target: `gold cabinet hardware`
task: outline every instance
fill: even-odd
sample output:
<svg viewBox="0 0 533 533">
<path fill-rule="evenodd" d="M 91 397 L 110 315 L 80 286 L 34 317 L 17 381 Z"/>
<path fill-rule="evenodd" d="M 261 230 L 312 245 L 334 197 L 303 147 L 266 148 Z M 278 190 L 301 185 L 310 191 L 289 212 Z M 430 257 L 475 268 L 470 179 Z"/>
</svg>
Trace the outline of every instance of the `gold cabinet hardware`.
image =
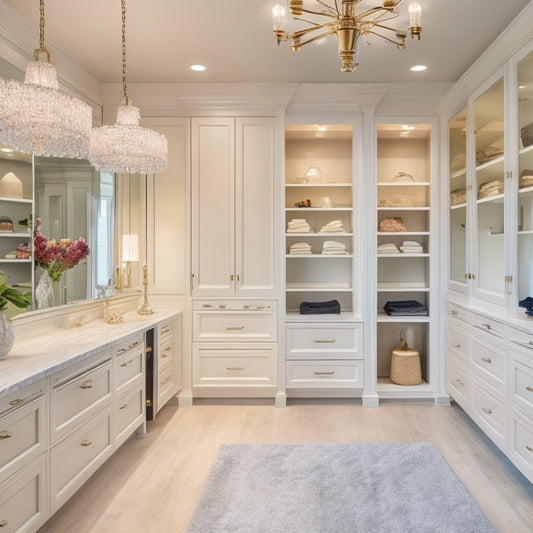
<svg viewBox="0 0 533 533">
<path fill-rule="evenodd" d="M 211 308 L 214 307 L 210 304 L 203 304 L 202 307 L 205 308 Z"/>
<path fill-rule="evenodd" d="M 91 441 L 87 440 L 82 440 L 80 443 L 81 446 L 86 447 L 90 446 L 92 443 Z"/>
<path fill-rule="evenodd" d="M 80 388 L 83 389 L 89 389 L 93 387 L 93 383 L 94 384 L 92 379 L 89 379 L 80 384 Z"/>
<path fill-rule="evenodd" d="M 455 382 L 462 386 L 464 386 L 464 382 L 460 379 L 458 378 L 454 381 L 457 381 Z"/>
<path fill-rule="evenodd" d="M 22 402 L 23 400 L 19 398 L 18 398 L 16 399 L 15 399 L 9 402 L 9 403 L 11 406 L 15 406 Z"/>
<path fill-rule="evenodd" d="M 315 370 L 314 375 L 334 375 L 335 373 L 335 371 L 316 371 Z"/>
<path fill-rule="evenodd" d="M 454 346 L 456 349 L 460 349 L 461 348 L 461 344 L 458 344 Z"/>
<path fill-rule="evenodd" d="M 314 339 L 313 342 L 316 343 L 334 343 L 337 341 L 334 339 Z"/>
<path fill-rule="evenodd" d="M 510 283 L 514 280 L 513 279 L 512 275 L 508 275 L 504 277 L 506 282 Z"/>
<path fill-rule="evenodd" d="M 169 327 L 166 328 L 161 330 L 161 335 L 165 335 L 169 333 L 171 332 L 169 331 L 171 331 Z"/>
<path fill-rule="evenodd" d="M 486 323 L 483 323 L 478 326 L 486 329 L 488 330 L 491 330 L 491 325 Z"/>
<path fill-rule="evenodd" d="M 172 380 L 172 376 L 169 376 L 167 377 L 161 381 L 161 385 L 164 385 L 168 383 Z"/>
<path fill-rule="evenodd" d="M 128 348 L 122 348 L 117 350 L 117 354 L 120 354 L 128 350 L 126 349 Z"/>
<path fill-rule="evenodd" d="M 528 445 L 524 446 L 527 448 L 525 449 L 531 453 L 533 453 L 533 447 L 532 447 Z"/>
<path fill-rule="evenodd" d="M 146 405 L 147 407 L 151 407 L 152 405 L 152 401 L 149 399 L 146 400 Z"/>
<path fill-rule="evenodd" d="M 231 371 L 240 371 L 244 370 L 245 367 L 241 366 L 239 367 L 226 367 L 226 370 Z"/>
<path fill-rule="evenodd" d="M 241 331 L 245 329 L 245 327 L 243 326 L 227 326 L 225 329 L 228 331 Z"/>
<path fill-rule="evenodd" d="M 529 386 L 527 386 L 525 387 L 526 391 L 531 392 L 533 392 L 533 387 Z"/>
<path fill-rule="evenodd" d="M 150 347 L 146 347 L 146 353 L 151 353 L 153 351 L 152 347 L 148 346 Z"/>
<path fill-rule="evenodd" d="M 490 358 L 481 357 L 481 360 L 486 363 L 491 364 L 491 362 L 492 362 Z"/>
<path fill-rule="evenodd" d="M 6 430 L 2 430 L 4 431 L 0 431 L 0 440 L 9 439 L 7 438 L 13 437 L 11 436 L 13 435 Z"/>
<path fill-rule="evenodd" d="M 128 405 L 130 404 L 126 403 L 122 405 L 118 408 L 121 410 L 122 410 L 128 407 Z"/>
<path fill-rule="evenodd" d="M 134 341 L 136 342 L 131 343 L 128 348 L 130 349 L 139 345 L 140 343 L 140 341 Z"/>
<path fill-rule="evenodd" d="M 0 527 L 4 527 L 8 525 L 8 521 L 7 520 L 3 520 L 1 521 L 0 522 Z"/>
<path fill-rule="evenodd" d="M 230 275 L 230 281 L 233 282 L 234 280 L 234 275 L 232 275 L 234 274 Z"/>
<path fill-rule="evenodd" d="M 471 279 L 473 280 L 477 279 L 476 278 L 475 274 L 471 274 Z"/>
<path fill-rule="evenodd" d="M 482 407 L 482 410 L 486 413 L 490 415 L 493 413 L 491 409 L 490 408 L 486 408 Z"/>
<path fill-rule="evenodd" d="M 192 291 L 194 287 L 194 275 L 195 277 L 194 273 L 190 273 L 190 290 Z"/>
<path fill-rule="evenodd" d="M 469 273 L 465 273 L 464 275 L 464 279 L 470 279 L 470 275 Z"/>
<path fill-rule="evenodd" d="M 451 310 L 450 313 L 453 316 L 457 316 L 458 314 L 459 313 L 455 310 Z"/>
<path fill-rule="evenodd" d="M 240 281 L 240 276 L 238 273 L 236 277 L 237 283 L 241 282 Z"/>
<path fill-rule="evenodd" d="M 128 361 L 124 362 L 119 366 L 122 367 L 126 367 L 130 365 L 134 360 L 135 359 L 131 359 Z"/>
</svg>

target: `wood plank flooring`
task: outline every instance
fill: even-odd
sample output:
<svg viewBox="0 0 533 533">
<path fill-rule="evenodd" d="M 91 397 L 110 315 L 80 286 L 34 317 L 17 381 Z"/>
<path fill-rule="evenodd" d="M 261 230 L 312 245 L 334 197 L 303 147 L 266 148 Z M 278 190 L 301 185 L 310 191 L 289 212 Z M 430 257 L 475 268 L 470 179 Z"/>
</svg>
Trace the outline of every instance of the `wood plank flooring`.
<svg viewBox="0 0 533 533">
<path fill-rule="evenodd" d="M 355 401 L 318 401 L 291 400 L 286 408 L 277 409 L 262 402 L 205 402 L 181 409 L 174 405 L 166 406 L 148 426 L 148 434 L 132 437 L 84 486 L 64 507 L 42 527 L 39 533 L 103 533 L 179 533 L 185 531 L 220 444 L 257 442 L 270 443 L 324 442 L 433 441 L 500 533 L 533 533 L 533 485 L 527 481 L 457 406 L 437 407 L 429 403 L 382 402 L 378 409 L 364 408 Z"/>
</svg>

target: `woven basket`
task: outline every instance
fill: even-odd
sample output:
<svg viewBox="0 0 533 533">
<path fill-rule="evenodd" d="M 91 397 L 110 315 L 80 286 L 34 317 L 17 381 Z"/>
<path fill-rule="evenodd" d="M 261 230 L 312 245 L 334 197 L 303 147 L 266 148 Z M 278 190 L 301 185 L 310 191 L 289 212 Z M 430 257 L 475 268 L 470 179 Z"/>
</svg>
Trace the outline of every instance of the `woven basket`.
<svg viewBox="0 0 533 533">
<path fill-rule="evenodd" d="M 0 197 L 11 198 L 23 198 L 23 188 L 22 183 L 18 177 L 12 172 L 7 172 L 0 181 Z"/>
<path fill-rule="evenodd" d="M 393 349 L 392 354 L 390 373 L 390 380 L 394 383 L 400 385 L 416 385 L 422 382 L 420 358 L 419 352 L 408 348 L 404 349 Z"/>
</svg>

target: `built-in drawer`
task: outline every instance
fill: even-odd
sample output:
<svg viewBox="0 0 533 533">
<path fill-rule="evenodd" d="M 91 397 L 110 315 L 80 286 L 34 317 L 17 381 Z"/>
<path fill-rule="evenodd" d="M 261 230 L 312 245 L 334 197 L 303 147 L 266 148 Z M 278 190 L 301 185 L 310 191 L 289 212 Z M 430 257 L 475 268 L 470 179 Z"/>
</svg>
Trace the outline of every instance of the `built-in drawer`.
<svg viewBox="0 0 533 533">
<path fill-rule="evenodd" d="M 52 389 L 62 385 L 68 381 L 79 376 L 85 372 L 93 369 L 102 363 L 111 360 L 113 356 L 113 348 L 108 348 L 97 353 L 92 356 L 82 360 L 77 363 L 68 366 L 63 369 L 56 372 L 51 376 L 51 381 Z"/>
<path fill-rule="evenodd" d="M 476 382 L 474 395 L 475 399 L 474 406 L 476 421 L 495 443 L 505 451 L 506 419 L 506 411 L 507 407 L 502 400 L 496 397 L 496 394 Z"/>
<path fill-rule="evenodd" d="M 173 357 L 173 349 L 172 340 L 171 338 L 159 344 L 158 349 L 157 358 L 158 356 L 158 369 L 160 370 L 164 368 L 168 364 L 172 363 Z"/>
<path fill-rule="evenodd" d="M 47 479 L 46 456 L 43 456 L 10 478 L 0 489 L 0 531 L 10 533 L 36 532 L 48 518 L 48 513 L 46 493 L 47 489 Z"/>
<path fill-rule="evenodd" d="M 335 361 L 286 361 L 286 382 L 287 388 L 362 388 L 364 384 L 363 360 L 341 360 Z"/>
<path fill-rule="evenodd" d="M 114 369 L 115 391 L 120 392 L 126 389 L 135 381 L 142 378 L 144 371 L 144 343 L 133 348 L 115 357 L 114 362 Z"/>
<path fill-rule="evenodd" d="M 451 354 L 448 354 L 447 367 L 447 391 L 454 400 L 458 402 L 465 411 L 469 412 L 472 406 L 472 386 L 473 386 L 471 378 L 467 371 L 462 366 L 462 362 L 455 356 Z"/>
<path fill-rule="evenodd" d="M 477 330 L 485 332 L 493 336 L 503 339 L 505 338 L 506 326 L 502 323 L 497 321 L 490 318 L 485 317 L 481 315 L 473 314 L 472 317 L 472 324 Z"/>
<path fill-rule="evenodd" d="M 105 460 L 112 453 L 113 443 L 111 431 L 111 408 L 109 407 L 99 413 L 51 449 L 51 500 L 52 512 L 56 511 L 88 478 Z"/>
<path fill-rule="evenodd" d="M 452 351 L 462 355 L 468 359 L 470 356 L 470 340 L 466 332 L 463 332 L 456 328 L 448 325 L 446 329 L 446 339 L 448 351 Z"/>
<path fill-rule="evenodd" d="M 127 338 L 116 345 L 115 350 L 115 357 L 119 357 L 129 352 L 134 350 L 136 351 L 144 348 L 144 337 L 142 333 Z"/>
<path fill-rule="evenodd" d="M 158 377 L 158 404 L 159 408 L 163 406 L 170 398 L 176 391 L 177 378 L 176 371 L 174 365 L 168 365 L 159 372 Z"/>
<path fill-rule="evenodd" d="M 133 431 L 143 423 L 144 417 L 144 390 L 142 386 L 136 387 L 130 390 L 114 403 L 114 424 L 115 442 L 119 445 L 130 436 Z"/>
<path fill-rule="evenodd" d="M 505 393 L 505 387 L 504 383 L 506 362 L 506 350 L 504 346 L 496 342 L 488 343 L 475 337 L 472 346 L 472 358 L 475 364 L 473 370 L 480 378 L 488 382 L 503 394 Z"/>
<path fill-rule="evenodd" d="M 316 324 L 312 326 L 296 324 L 287 325 L 286 334 L 286 360 L 319 360 L 363 359 L 363 326 L 359 324 Z"/>
<path fill-rule="evenodd" d="M 274 341 L 277 337 L 276 314 L 271 311 L 252 311 L 248 312 L 234 311 L 197 311 L 193 312 L 193 341 L 239 340 L 268 341 Z"/>
<path fill-rule="evenodd" d="M 193 311 L 201 310 L 224 311 L 276 311 L 276 302 L 273 300 L 219 300 L 194 300 L 192 305 L 193 307 Z"/>
<path fill-rule="evenodd" d="M 46 394 L 46 380 L 44 379 L 10 393 L 0 398 L 0 417 L 8 414 L 18 408 Z"/>
<path fill-rule="evenodd" d="M 173 328 L 172 321 L 168 321 L 163 323 L 158 326 L 158 338 L 159 342 L 164 342 L 172 338 L 173 330 Z"/>
<path fill-rule="evenodd" d="M 533 418 L 533 361 L 528 357 L 509 349 L 510 361 L 510 370 L 509 383 L 510 387 L 509 391 L 511 400 L 514 404 L 521 408 L 527 415 Z"/>
<path fill-rule="evenodd" d="M 460 320 L 468 324 L 472 324 L 472 314 L 470 311 L 466 310 L 461 307 L 449 302 L 446 305 L 446 311 L 447 315 L 455 319 Z"/>
<path fill-rule="evenodd" d="M 533 362 L 533 335 L 527 333 L 513 328 L 509 328 L 509 339 L 511 347 L 517 348 L 521 350 L 524 354 L 530 355 Z"/>
<path fill-rule="evenodd" d="M 62 384 L 52 388 L 51 403 L 51 437 L 53 442 L 65 435 L 77 425 L 82 417 L 97 409 L 110 399 L 112 392 L 112 362 L 108 360 L 77 376 Z"/>
<path fill-rule="evenodd" d="M 37 397 L 28 403 L 22 403 L 0 418 L 0 483 L 38 456 L 47 450 L 47 420 L 46 397 L 42 395 Z"/>
<path fill-rule="evenodd" d="M 525 476 L 533 483 L 533 419 L 526 416 L 515 409 L 511 409 L 511 427 L 510 458 Z"/>
<path fill-rule="evenodd" d="M 221 345 L 216 347 L 205 344 L 201 345 L 193 346 L 193 382 L 195 386 L 212 386 L 229 385 L 233 386 L 268 385 L 275 385 L 276 351 L 274 345 L 257 345 L 235 344 Z"/>
</svg>

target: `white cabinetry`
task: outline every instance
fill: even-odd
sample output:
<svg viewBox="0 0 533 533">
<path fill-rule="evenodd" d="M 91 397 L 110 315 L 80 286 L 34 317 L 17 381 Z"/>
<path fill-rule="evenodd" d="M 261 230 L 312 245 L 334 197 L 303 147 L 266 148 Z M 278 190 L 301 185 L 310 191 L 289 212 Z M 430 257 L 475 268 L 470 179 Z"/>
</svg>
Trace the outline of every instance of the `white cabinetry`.
<svg viewBox="0 0 533 533">
<path fill-rule="evenodd" d="M 154 370 L 155 390 L 154 399 L 155 397 L 154 415 L 174 396 L 178 393 L 181 387 L 181 328 L 177 321 L 173 320 L 168 320 L 158 325 L 156 330 L 157 340 L 157 358 Z"/>
<path fill-rule="evenodd" d="M 192 118 L 192 263 L 191 284 L 193 296 L 272 296 L 275 292 L 274 221 L 274 118 Z"/>
</svg>

